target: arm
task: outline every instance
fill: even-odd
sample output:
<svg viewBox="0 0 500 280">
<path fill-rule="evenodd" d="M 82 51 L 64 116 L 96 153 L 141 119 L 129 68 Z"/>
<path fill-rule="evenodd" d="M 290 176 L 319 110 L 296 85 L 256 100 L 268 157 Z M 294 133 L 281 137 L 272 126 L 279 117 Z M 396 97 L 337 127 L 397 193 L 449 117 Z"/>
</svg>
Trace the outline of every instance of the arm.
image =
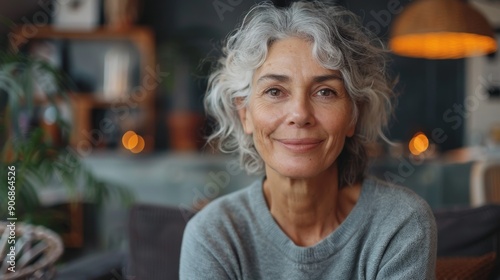
<svg viewBox="0 0 500 280">
<path fill-rule="evenodd" d="M 380 264 L 377 279 L 435 279 L 436 254 L 437 246 L 437 234 L 435 221 L 433 215 L 429 209 L 425 209 L 424 214 L 420 213 L 415 213 L 408 218 L 394 234 L 383 255 Z"/>
</svg>

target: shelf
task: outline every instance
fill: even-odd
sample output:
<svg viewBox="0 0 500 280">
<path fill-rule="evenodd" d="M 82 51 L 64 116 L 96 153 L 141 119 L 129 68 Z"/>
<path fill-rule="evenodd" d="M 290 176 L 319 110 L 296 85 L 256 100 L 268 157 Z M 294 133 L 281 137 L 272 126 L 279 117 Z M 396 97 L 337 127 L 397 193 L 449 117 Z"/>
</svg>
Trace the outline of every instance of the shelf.
<svg viewBox="0 0 500 280">
<path fill-rule="evenodd" d="M 13 31 L 15 42 L 11 42 L 15 48 L 18 48 L 32 39 L 57 39 L 80 40 L 114 40 L 121 39 L 139 41 L 154 45 L 153 39 L 154 37 L 152 31 L 148 28 L 139 26 L 123 29 L 98 28 L 90 31 L 88 30 L 78 30 L 58 29 L 48 25 L 42 26 L 36 28 L 35 32 L 25 32 L 24 26 L 20 26 Z"/>
<path fill-rule="evenodd" d="M 70 97 L 73 101 L 79 103 L 77 104 L 82 104 L 93 107 L 99 107 L 106 108 L 112 106 L 123 106 L 136 107 L 140 107 L 144 105 L 149 106 L 151 102 L 149 101 L 153 99 L 152 95 L 147 98 L 143 101 L 139 103 L 133 103 L 127 102 L 127 96 L 125 96 L 116 100 L 109 100 L 105 98 L 99 96 L 99 93 L 71 93 Z"/>
<path fill-rule="evenodd" d="M 155 122 L 156 118 L 155 105 L 155 88 L 149 84 L 154 78 L 156 66 L 154 35 L 150 28 L 142 26 L 135 26 L 125 29 L 114 29 L 102 27 L 91 30 L 72 30 L 55 28 L 49 25 L 38 27 L 20 25 L 15 28 L 9 37 L 12 48 L 16 51 L 28 49 L 33 40 L 62 40 L 69 45 L 81 41 L 90 41 L 105 45 L 119 41 L 130 42 L 139 56 L 136 80 L 140 84 L 129 86 L 133 88 L 141 86 L 140 98 L 135 98 L 134 94 L 128 94 L 112 99 L 106 99 L 100 91 L 84 92 L 68 92 L 68 100 L 72 108 L 73 122 L 70 143 L 74 148 L 97 149 L 107 149 L 107 146 L 98 141 L 93 141 L 92 136 L 98 133 L 104 136 L 108 127 L 118 127 L 121 123 L 115 123 L 111 120 L 101 116 L 102 112 L 110 110 L 119 117 L 117 122 L 123 122 L 136 123 L 136 129 L 144 138 L 145 144 L 144 151 L 150 151 L 154 149 Z M 37 97 L 34 104 L 42 106 L 48 104 L 48 99 Z M 96 55 L 93 57 L 100 57 L 92 52 L 83 55 L 85 49 L 79 48 L 79 54 L 87 60 L 89 55 Z M 115 137 L 122 137 L 116 133 L 107 140 L 112 143 L 119 142 Z M 75 53 L 69 58 L 61 54 L 60 59 L 68 62 L 75 58 Z M 63 98 L 57 98 L 56 103 L 64 102 Z M 140 115 L 140 120 L 133 119 Z M 64 52 L 59 48 L 60 53 Z M 98 89 L 103 87 L 93 87 Z"/>
</svg>

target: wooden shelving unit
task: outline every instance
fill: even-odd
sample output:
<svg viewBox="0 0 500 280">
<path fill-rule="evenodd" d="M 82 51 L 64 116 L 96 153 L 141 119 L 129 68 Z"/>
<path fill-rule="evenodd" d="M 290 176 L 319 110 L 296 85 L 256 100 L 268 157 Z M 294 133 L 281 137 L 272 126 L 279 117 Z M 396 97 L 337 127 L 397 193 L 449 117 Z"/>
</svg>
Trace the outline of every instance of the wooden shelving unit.
<svg viewBox="0 0 500 280">
<path fill-rule="evenodd" d="M 156 67 L 154 36 L 150 28 L 138 26 L 125 29 L 116 29 L 100 28 L 90 31 L 62 30 L 49 26 L 37 27 L 36 32 L 24 33 L 23 26 L 19 26 L 10 36 L 10 42 L 13 49 L 17 51 L 34 40 L 59 40 L 71 42 L 76 41 L 128 41 L 136 48 L 139 54 L 139 80 L 141 89 L 140 98 L 134 98 L 133 93 L 124 93 L 120 99 L 107 100 L 102 98 L 98 92 L 73 92 L 69 94 L 73 111 L 73 129 L 70 142 L 73 147 L 77 148 L 84 144 L 88 146 L 88 134 L 101 128 L 93 126 L 92 115 L 92 110 L 119 108 L 126 111 L 128 105 L 130 110 L 140 110 L 142 116 L 140 126 L 140 134 L 145 140 L 144 152 L 151 151 L 154 147 L 155 123 L 155 93 L 156 87 L 151 87 L 151 82 L 154 78 Z M 103 148 L 98 146 L 92 145 L 93 148 Z M 43 103 L 43 100 L 37 100 L 37 103 Z"/>
</svg>

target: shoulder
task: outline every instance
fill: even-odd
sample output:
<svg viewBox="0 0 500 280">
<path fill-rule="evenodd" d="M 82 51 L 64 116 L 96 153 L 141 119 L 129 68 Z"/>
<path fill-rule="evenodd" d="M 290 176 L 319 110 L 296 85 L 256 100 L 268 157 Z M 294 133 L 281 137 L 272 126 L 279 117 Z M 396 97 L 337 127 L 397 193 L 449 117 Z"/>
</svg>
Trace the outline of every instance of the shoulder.
<svg viewBox="0 0 500 280">
<path fill-rule="evenodd" d="M 258 188 L 257 181 L 255 183 L 243 189 L 221 197 L 211 202 L 200 211 L 193 216 L 187 224 L 183 236 L 181 253 L 180 270 L 181 279 L 236 279 L 239 265 L 237 255 L 246 237 L 250 235 L 250 231 L 252 224 L 251 198 L 252 198 L 251 192 Z"/>
<path fill-rule="evenodd" d="M 372 201 L 380 203 L 381 206 L 388 207 L 400 206 L 409 211 L 425 211 L 423 212 L 431 211 L 430 207 L 424 199 L 407 187 L 394 184 L 371 177 L 365 179 L 363 186 L 364 190 Z"/>
<path fill-rule="evenodd" d="M 437 233 L 435 219 L 432 211 L 426 201 L 408 188 L 371 178 L 366 181 L 364 185 L 371 213 L 368 221 L 376 233 L 370 241 L 372 245 L 382 248 L 378 266 L 380 278 L 403 279 L 432 279 L 434 274 L 437 240 Z"/>
<path fill-rule="evenodd" d="M 186 228 L 186 232 L 194 232 L 198 237 L 204 241 L 207 238 L 213 239 L 217 236 L 222 237 L 221 235 L 228 235 L 236 228 L 244 226 L 251 221 L 252 211 L 251 192 L 253 188 L 257 188 L 260 181 L 257 181 L 243 189 L 218 198 L 211 202 L 195 215 L 188 223 Z"/>
<path fill-rule="evenodd" d="M 363 185 L 363 192 L 366 197 L 367 205 L 373 213 L 377 213 L 382 218 L 389 216 L 393 218 L 392 221 L 412 219 L 417 220 L 419 224 L 423 224 L 427 227 L 435 228 L 435 219 L 432 210 L 426 201 L 410 189 L 406 187 L 393 184 L 371 177 L 366 179 Z"/>
</svg>

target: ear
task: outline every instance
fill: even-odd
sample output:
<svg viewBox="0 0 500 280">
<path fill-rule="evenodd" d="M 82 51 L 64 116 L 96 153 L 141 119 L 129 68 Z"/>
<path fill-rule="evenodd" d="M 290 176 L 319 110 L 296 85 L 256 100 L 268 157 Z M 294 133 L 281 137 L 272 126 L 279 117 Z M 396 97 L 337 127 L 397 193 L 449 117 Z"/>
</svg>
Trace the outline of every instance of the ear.
<svg viewBox="0 0 500 280">
<path fill-rule="evenodd" d="M 348 128 L 347 133 L 346 131 L 346 136 L 348 137 L 352 137 L 354 135 L 356 127 L 356 122 L 353 122 Z"/>
<path fill-rule="evenodd" d="M 357 123 L 359 119 L 359 113 L 355 114 L 353 114 L 353 116 L 354 120 L 350 123 L 346 131 L 346 136 L 350 138 L 351 137 L 353 136 L 356 130 Z M 360 107 L 358 104 L 358 108 Z"/>
<path fill-rule="evenodd" d="M 253 132 L 253 124 L 249 115 L 247 108 L 244 104 L 243 98 L 238 98 L 234 101 L 238 109 L 238 115 L 241 123 L 246 134 L 252 134 Z"/>
</svg>

